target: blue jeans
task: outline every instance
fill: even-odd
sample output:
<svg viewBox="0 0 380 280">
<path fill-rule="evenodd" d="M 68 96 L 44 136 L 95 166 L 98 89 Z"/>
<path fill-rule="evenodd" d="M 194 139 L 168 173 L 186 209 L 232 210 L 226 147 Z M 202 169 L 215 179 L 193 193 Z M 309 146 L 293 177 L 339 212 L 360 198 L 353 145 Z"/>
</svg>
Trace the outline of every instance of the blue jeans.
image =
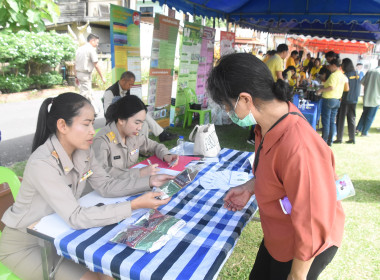
<svg viewBox="0 0 380 280">
<path fill-rule="evenodd" d="M 370 128 L 375 118 L 379 106 L 375 106 L 377 107 L 363 107 L 363 112 L 361 116 L 358 124 L 356 129 L 362 133 L 362 135 L 367 135 Z"/>
<path fill-rule="evenodd" d="M 331 145 L 333 136 L 334 136 L 336 127 L 335 125 L 335 121 L 338 110 L 340 106 L 340 100 L 338 99 L 329 99 L 323 98 L 322 101 L 322 111 L 321 109 L 322 124 L 323 128 L 322 129 L 322 137 L 325 142 L 329 145 Z"/>
</svg>

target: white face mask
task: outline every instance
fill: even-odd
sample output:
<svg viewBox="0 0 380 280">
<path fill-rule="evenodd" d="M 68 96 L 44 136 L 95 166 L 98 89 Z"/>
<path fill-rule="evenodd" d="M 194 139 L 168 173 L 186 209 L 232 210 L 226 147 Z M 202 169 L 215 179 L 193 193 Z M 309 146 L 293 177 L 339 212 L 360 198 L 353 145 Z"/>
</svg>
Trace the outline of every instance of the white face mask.
<svg viewBox="0 0 380 280">
<path fill-rule="evenodd" d="M 236 124 L 242 127 L 251 126 L 257 124 L 257 123 L 253 115 L 250 110 L 248 115 L 242 119 L 239 119 L 239 118 L 236 113 L 235 110 L 239 100 L 240 96 L 239 96 L 236 102 L 235 106 L 233 110 L 227 113 L 231 120 Z"/>
</svg>

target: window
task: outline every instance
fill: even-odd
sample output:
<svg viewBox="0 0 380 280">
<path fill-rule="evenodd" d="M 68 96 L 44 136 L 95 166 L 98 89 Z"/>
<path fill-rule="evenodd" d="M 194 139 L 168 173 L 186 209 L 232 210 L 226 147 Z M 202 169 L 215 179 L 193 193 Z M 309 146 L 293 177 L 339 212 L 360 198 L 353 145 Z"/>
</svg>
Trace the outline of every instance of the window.
<svg viewBox="0 0 380 280">
<path fill-rule="evenodd" d="M 153 17 L 154 8 L 152 7 L 140 7 L 141 16 L 144 17 Z"/>
</svg>

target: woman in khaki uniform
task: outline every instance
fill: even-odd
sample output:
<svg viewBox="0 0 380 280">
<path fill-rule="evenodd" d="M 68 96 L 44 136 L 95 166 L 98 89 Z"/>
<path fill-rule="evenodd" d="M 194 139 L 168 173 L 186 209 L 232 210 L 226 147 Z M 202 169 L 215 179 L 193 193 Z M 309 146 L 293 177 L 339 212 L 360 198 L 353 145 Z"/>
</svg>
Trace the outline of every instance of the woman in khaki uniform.
<svg viewBox="0 0 380 280">
<path fill-rule="evenodd" d="M 148 138 L 148 135 L 141 133 L 141 129 L 146 117 L 147 108 L 143 102 L 137 96 L 129 95 L 121 98 L 116 102 L 110 105 L 106 114 L 106 121 L 107 125 L 99 131 L 94 139 L 93 146 L 97 160 L 110 175 L 117 178 L 123 178 L 131 174 L 135 177 L 153 175 L 158 171 L 157 163 L 140 169 L 128 169 L 138 162 L 139 154 L 153 153 L 159 158 L 169 164 L 173 162 L 177 165 L 178 155 L 172 155 L 166 147 Z"/>
<path fill-rule="evenodd" d="M 110 205 L 87 207 L 81 207 L 78 202 L 87 182 L 94 189 L 103 196 L 108 197 L 124 196 L 150 190 L 152 186 L 159 186 L 172 177 L 165 175 L 158 175 L 141 178 L 127 178 L 123 180 L 112 178 L 97 162 L 91 146 L 95 132 L 93 127 L 94 117 L 94 110 L 91 104 L 87 99 L 76 93 L 64 93 L 55 98 L 47 98 L 41 106 L 31 155 L 26 166 L 21 187 L 15 203 L 4 213 L 2 221 L 6 226 L 0 239 L 0 261 L 11 269 L 15 275 L 24 280 L 32 279 L 43 280 L 40 250 L 37 238 L 26 233 L 26 228 L 45 216 L 55 212 L 72 228 L 79 229 L 109 225 L 120 221 L 130 216 L 133 209 L 142 208 L 155 208 L 166 203 L 170 200 L 158 200 L 159 192 L 149 192 L 131 201 Z M 56 269 L 55 279 L 107 279 L 107 276 L 91 272 L 83 266 L 65 259 Z M 58 258 L 57 254 L 54 259 Z"/>
</svg>

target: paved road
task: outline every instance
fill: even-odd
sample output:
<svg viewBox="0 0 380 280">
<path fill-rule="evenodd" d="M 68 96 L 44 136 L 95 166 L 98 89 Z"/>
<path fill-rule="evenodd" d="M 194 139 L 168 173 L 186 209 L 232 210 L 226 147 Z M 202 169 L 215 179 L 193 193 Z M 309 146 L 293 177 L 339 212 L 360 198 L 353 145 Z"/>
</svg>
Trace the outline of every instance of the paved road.
<svg viewBox="0 0 380 280">
<path fill-rule="evenodd" d="M 1 133 L 0 152 L 0 166 L 9 166 L 17 162 L 27 160 L 30 155 L 33 138 L 36 126 L 39 108 L 44 99 L 36 99 L 34 100 L 30 100 L 12 103 L 0 104 L 0 129 Z M 95 121 L 95 129 L 104 126 L 105 122 L 103 112 L 101 112 L 97 117 Z M 101 98 L 103 92 L 95 92 L 94 96 L 99 99 Z"/>
</svg>

